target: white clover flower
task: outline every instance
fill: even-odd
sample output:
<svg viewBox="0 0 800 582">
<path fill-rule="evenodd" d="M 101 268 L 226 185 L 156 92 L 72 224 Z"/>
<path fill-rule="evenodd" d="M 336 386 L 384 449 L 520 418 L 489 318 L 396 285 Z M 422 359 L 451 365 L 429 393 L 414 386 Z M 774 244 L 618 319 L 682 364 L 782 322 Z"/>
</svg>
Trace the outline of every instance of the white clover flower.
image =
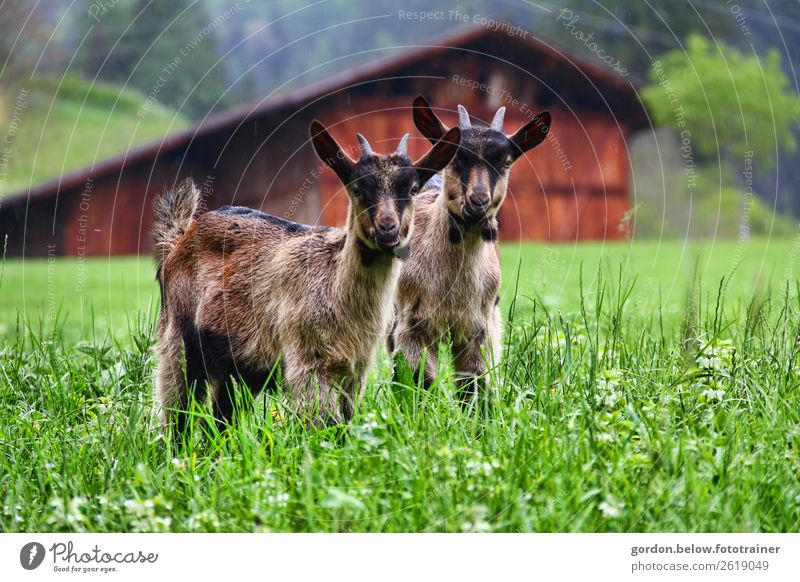
<svg viewBox="0 0 800 582">
<path fill-rule="evenodd" d="M 732 362 L 733 353 L 732 340 L 713 340 L 705 344 L 695 360 L 700 369 L 711 370 L 723 370 L 730 366 Z"/>
<path fill-rule="evenodd" d="M 462 532 L 467 533 L 485 533 L 491 531 L 491 525 L 484 520 L 478 518 L 471 522 L 469 521 L 462 522 L 461 527 Z"/>
<path fill-rule="evenodd" d="M 607 432 L 601 432 L 596 434 L 596 440 L 608 443 L 613 441 L 613 435 Z"/>
<path fill-rule="evenodd" d="M 51 514 L 47 521 L 50 524 L 55 524 L 65 522 L 74 528 L 79 530 L 79 525 L 86 520 L 80 509 L 87 501 L 85 497 L 78 496 L 73 498 L 65 505 L 61 498 L 54 498 L 50 500 L 49 505 L 52 509 Z"/>
<path fill-rule="evenodd" d="M 721 402 L 725 394 L 725 390 L 719 389 L 708 388 L 701 393 L 701 396 L 705 398 L 708 402 Z"/>
<path fill-rule="evenodd" d="M 109 412 L 112 410 L 113 402 L 111 398 L 107 396 L 103 396 L 98 398 L 97 397 L 95 406 L 99 412 L 104 414 Z"/>
<path fill-rule="evenodd" d="M 187 525 L 190 530 L 194 530 L 199 529 L 204 526 L 211 526 L 212 529 L 219 529 L 220 523 L 216 515 L 207 511 L 203 511 L 189 517 Z"/>
<path fill-rule="evenodd" d="M 490 476 L 494 468 L 491 462 L 484 461 L 480 460 L 468 460 L 466 464 L 466 470 L 472 474 L 480 474 L 487 477 Z"/>
<path fill-rule="evenodd" d="M 377 417 L 375 411 L 370 412 L 366 415 L 365 422 L 361 427 L 367 429 L 371 428 L 373 429 L 378 428 Z"/>
<path fill-rule="evenodd" d="M 619 386 L 620 381 L 622 378 L 622 372 L 613 368 L 612 370 L 604 370 L 600 375 L 598 382 L 598 388 L 603 389 L 614 389 Z"/>
<path fill-rule="evenodd" d="M 280 492 L 272 495 L 269 495 L 266 499 L 267 504 L 271 506 L 280 507 L 284 507 L 288 504 L 289 498 L 289 494 L 285 492 Z"/>
<path fill-rule="evenodd" d="M 75 497 L 70 500 L 66 517 L 67 522 L 73 525 L 83 521 L 84 517 L 81 511 L 81 506 L 86 503 L 86 498 L 82 497 Z"/>
<path fill-rule="evenodd" d="M 126 499 L 123 504 L 126 510 L 136 515 L 141 515 L 145 513 L 146 509 L 145 503 L 139 499 Z"/>
<path fill-rule="evenodd" d="M 613 501 L 604 500 L 598 505 L 598 509 L 600 510 L 604 517 L 609 518 L 615 518 L 620 515 L 621 511 L 624 507 L 624 503 L 617 503 Z"/>
<path fill-rule="evenodd" d="M 600 375 L 597 381 L 597 392 L 595 395 L 595 404 L 599 407 L 604 407 L 613 408 L 622 400 L 623 394 L 619 389 L 623 373 L 618 370 L 605 370 Z"/>
<path fill-rule="evenodd" d="M 722 358 L 715 356 L 699 356 L 696 361 L 699 368 L 707 370 L 721 370 L 723 366 Z"/>
<path fill-rule="evenodd" d="M 601 394 L 595 394 L 595 403 L 599 406 L 605 406 L 609 408 L 614 408 L 617 403 L 621 399 L 622 395 L 618 392 L 611 392 L 613 393 Z"/>
<path fill-rule="evenodd" d="M 488 508 L 483 505 L 474 505 L 469 510 L 469 519 L 462 522 L 461 527 L 462 532 L 477 533 L 482 533 L 491 531 L 491 524 L 486 521 L 485 517 L 488 512 Z"/>
<path fill-rule="evenodd" d="M 381 446 L 384 442 L 375 432 L 379 427 L 378 423 L 373 420 L 354 428 L 352 432 L 355 439 L 365 444 L 367 448 L 376 448 Z"/>
<path fill-rule="evenodd" d="M 432 473 L 438 475 L 443 475 L 447 478 L 457 478 L 457 470 L 454 464 L 450 463 L 437 463 L 431 466 Z"/>
<path fill-rule="evenodd" d="M 697 382 L 691 387 L 700 392 L 699 399 L 708 403 L 719 403 L 723 401 L 726 390 L 719 384 L 721 380 L 729 377 L 729 371 L 733 364 L 734 348 L 731 340 L 722 340 L 714 339 L 705 344 L 695 359 L 695 363 L 699 369 L 708 372 L 706 376 L 697 379 Z"/>
</svg>

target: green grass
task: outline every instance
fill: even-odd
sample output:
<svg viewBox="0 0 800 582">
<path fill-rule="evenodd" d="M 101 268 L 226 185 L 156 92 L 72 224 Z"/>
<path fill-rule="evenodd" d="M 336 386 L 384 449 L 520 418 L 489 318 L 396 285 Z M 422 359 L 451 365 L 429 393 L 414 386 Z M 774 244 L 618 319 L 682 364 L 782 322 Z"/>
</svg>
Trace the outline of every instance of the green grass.
<svg viewBox="0 0 800 582">
<path fill-rule="evenodd" d="M 0 109 L 6 121 L 2 123 L 4 136 L 13 138 L 2 174 L 3 182 L 0 196 L 17 193 L 45 181 L 125 152 L 134 147 L 177 131 L 186 127 L 186 119 L 155 103 L 141 118 L 137 113 L 146 97 L 133 89 L 123 90 L 116 86 L 98 82 L 92 86 L 90 82 L 73 76 L 62 79 L 46 77 L 21 82 L 19 87 L 5 88 Z M 19 130 L 9 134 L 11 122 L 18 124 Z"/>
<path fill-rule="evenodd" d="M 565 246 L 504 245 L 505 359 L 492 373 L 492 399 L 477 410 L 464 412 L 452 397 L 452 375 L 445 363 L 438 382 L 428 393 L 414 386 L 392 384 L 386 356 L 382 356 L 353 422 L 346 429 L 308 430 L 294 417 L 290 401 L 280 395 L 257 399 L 235 429 L 223 434 L 202 431 L 202 410 L 191 439 L 192 452 L 181 452 L 160 436 L 151 412 L 152 322 L 157 293 L 149 258 L 87 261 L 80 276 L 75 260 L 5 262 L 0 287 L 0 319 L 6 327 L 0 355 L 0 530 L 70 531 L 796 531 L 800 516 L 800 365 L 796 340 L 800 323 L 797 282 L 800 245 L 790 240 L 755 240 L 741 246 L 732 241 L 683 246 L 677 242 Z M 78 279 L 86 282 L 81 292 L 74 291 Z"/>
<path fill-rule="evenodd" d="M 62 338 L 70 344 L 84 340 L 91 341 L 99 334 L 124 342 L 130 338 L 129 318 L 152 307 L 156 309 L 158 296 L 152 257 L 123 257 L 110 260 L 65 258 L 37 259 L 7 259 L 0 269 L 0 337 L 17 337 L 20 331 L 32 327 L 40 335 L 52 334 L 54 328 L 66 319 L 68 324 L 61 328 Z"/>
</svg>

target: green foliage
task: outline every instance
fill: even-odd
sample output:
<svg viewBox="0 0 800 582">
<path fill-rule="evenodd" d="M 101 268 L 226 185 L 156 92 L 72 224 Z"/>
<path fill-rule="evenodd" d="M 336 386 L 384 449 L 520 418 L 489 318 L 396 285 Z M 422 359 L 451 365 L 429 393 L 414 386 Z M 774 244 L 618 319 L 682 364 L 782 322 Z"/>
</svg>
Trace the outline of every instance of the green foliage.
<svg viewBox="0 0 800 582">
<path fill-rule="evenodd" d="M 692 238 L 734 238 L 739 235 L 740 221 L 740 191 L 735 187 L 727 185 L 720 186 L 718 179 L 712 179 L 703 172 L 698 172 L 698 192 L 704 191 L 710 195 L 698 195 L 694 201 L 689 233 Z M 798 231 L 797 221 L 773 211 L 758 196 L 752 195 L 745 200 L 745 209 L 750 235 L 766 237 L 782 237 L 791 236 Z"/>
<path fill-rule="evenodd" d="M 98 17 L 99 23 L 89 17 L 80 22 L 87 34 L 86 49 L 79 52 L 78 59 L 85 76 L 94 76 L 138 89 L 145 96 L 192 119 L 202 118 L 217 108 L 226 106 L 226 86 L 217 67 L 216 30 L 225 23 L 224 10 L 238 5 L 229 5 L 217 12 L 208 11 L 206 2 L 152 2 L 148 0 L 138 0 L 115 5 Z M 86 0 L 87 11 L 97 2 Z"/>
<path fill-rule="evenodd" d="M 121 86 L 101 81 L 92 82 L 72 73 L 60 78 L 49 76 L 41 76 L 34 79 L 28 84 L 32 89 L 40 101 L 48 98 L 83 103 L 88 107 L 105 108 L 110 111 L 122 113 L 135 113 L 141 105 L 144 98 L 136 89 L 122 90 Z"/>
<path fill-rule="evenodd" d="M 481 414 L 465 410 L 453 396 L 452 374 L 445 367 L 431 391 L 417 390 L 407 367 L 393 386 L 388 358 L 382 354 L 352 423 L 343 432 L 309 430 L 294 415 L 290 399 L 279 393 L 251 402 L 236 428 L 222 434 L 206 424 L 206 412 L 197 412 L 187 453 L 160 435 L 151 409 L 154 315 L 147 302 L 157 294 L 146 259 L 101 260 L 89 265 L 88 295 L 104 302 L 123 273 L 129 273 L 127 301 L 97 304 L 110 311 L 84 331 L 79 311 L 40 328 L 31 309 L 24 329 L 0 341 L 0 531 L 617 531 L 793 531 L 800 508 L 800 408 L 800 376 L 795 339 L 800 319 L 796 289 L 784 290 L 785 274 L 795 281 L 798 248 L 790 241 L 758 241 L 741 250 L 726 242 L 687 250 L 681 243 L 561 246 L 546 250 L 540 245 L 504 245 L 506 359 L 492 374 L 493 405 Z M 55 277 L 59 299 L 73 296 L 74 265 L 66 261 L 6 262 L 0 300 L 11 290 L 18 305 L 19 279 L 24 276 L 28 294 L 42 296 Z M 685 262 L 701 249 L 703 279 L 688 283 Z M 775 284 L 753 293 L 753 276 L 773 271 Z M 517 297 L 514 267 L 522 265 Z M 686 287 L 696 300 L 687 310 Z M 627 270 L 607 267 L 623 259 Z M 602 267 L 581 272 L 580 264 Z M 74 326 L 84 339 L 75 341 Z"/>
<path fill-rule="evenodd" d="M 638 76 L 643 76 L 652 62 L 652 55 L 668 46 L 673 46 L 684 37 L 692 33 L 735 40 L 739 31 L 733 18 L 719 16 L 729 10 L 725 5 L 711 2 L 707 4 L 694 3 L 689 10 L 683 2 L 660 2 L 658 6 L 636 0 L 620 0 L 612 6 L 595 0 L 571 0 L 559 4 L 557 11 L 563 7 L 579 17 L 578 28 L 592 33 L 600 46 L 609 54 L 620 60 L 624 66 Z M 554 18 L 541 18 L 534 21 L 530 26 L 546 31 L 547 35 L 581 52 L 587 51 L 585 45 L 575 39 L 563 25 L 563 20 L 559 22 Z M 550 3 L 554 9 L 556 3 Z M 594 56 L 588 53 L 590 59 Z"/>
<path fill-rule="evenodd" d="M 673 128 L 679 137 L 680 158 L 677 165 L 669 165 L 668 172 L 689 172 L 678 188 L 671 188 L 663 210 L 651 200 L 637 209 L 637 233 L 644 235 L 662 234 L 662 225 L 668 235 L 712 237 L 737 236 L 742 227 L 749 224 L 751 234 L 762 235 L 793 232 L 795 224 L 773 211 L 755 195 L 745 195 L 748 190 L 742 177 L 746 170 L 750 194 L 759 188 L 759 176 L 764 177 L 776 163 L 776 153 L 794 151 L 796 146 L 794 132 L 800 119 L 800 100 L 782 69 L 780 55 L 774 49 L 763 56 L 747 54 L 722 42 L 716 44 L 704 37 L 692 33 L 686 41 L 686 51 L 673 50 L 656 59 L 649 72 L 649 84 L 641 94 L 657 123 Z"/>
<path fill-rule="evenodd" d="M 696 184 L 691 193 L 686 188 L 674 188 L 669 191 L 669 198 L 663 206 L 657 199 L 638 203 L 634 210 L 635 220 L 635 233 L 637 238 L 655 238 L 726 239 L 737 238 L 740 233 L 740 208 L 742 197 L 740 188 L 725 181 L 726 177 L 706 167 L 695 171 Z M 790 237 L 798 232 L 797 220 L 777 212 L 758 196 L 753 194 L 745 198 L 746 217 L 751 236 L 768 237 Z"/>
<path fill-rule="evenodd" d="M 800 119 L 800 101 L 782 68 L 779 52 L 772 50 L 764 57 L 746 54 L 723 43 L 715 44 L 700 35 L 692 34 L 686 40 L 686 51 L 672 50 L 659 59 L 663 73 L 654 64 L 649 73 L 650 84 L 641 92 L 657 123 L 690 132 L 693 150 L 705 159 L 715 159 L 719 153 L 725 159 L 742 159 L 747 151 L 756 151 L 763 171 L 773 165 L 776 146 L 793 151 L 796 146 L 792 131 Z"/>
</svg>

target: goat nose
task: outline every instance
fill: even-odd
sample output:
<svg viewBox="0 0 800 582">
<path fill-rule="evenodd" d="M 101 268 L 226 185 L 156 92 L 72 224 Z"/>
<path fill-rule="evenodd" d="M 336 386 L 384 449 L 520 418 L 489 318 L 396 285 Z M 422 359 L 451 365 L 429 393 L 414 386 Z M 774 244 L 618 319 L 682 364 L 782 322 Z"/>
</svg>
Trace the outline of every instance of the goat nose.
<svg viewBox="0 0 800 582">
<path fill-rule="evenodd" d="M 469 200 L 472 206 L 478 208 L 484 208 L 488 206 L 489 202 L 489 196 L 487 191 L 480 189 L 482 190 L 475 190 L 469 195 Z"/>
<path fill-rule="evenodd" d="M 398 227 L 395 221 L 388 222 L 379 222 L 377 226 L 379 231 L 383 235 L 388 235 L 393 234 L 397 231 Z"/>
</svg>

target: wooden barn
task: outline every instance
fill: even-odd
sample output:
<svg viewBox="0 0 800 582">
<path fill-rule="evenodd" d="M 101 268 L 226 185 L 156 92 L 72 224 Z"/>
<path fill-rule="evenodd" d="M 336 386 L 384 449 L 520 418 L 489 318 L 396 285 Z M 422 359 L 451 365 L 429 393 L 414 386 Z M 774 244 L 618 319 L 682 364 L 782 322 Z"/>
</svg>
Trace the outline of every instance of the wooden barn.
<svg viewBox="0 0 800 582">
<path fill-rule="evenodd" d="M 394 49 L 376 59 L 323 80 L 214 117 L 192 128 L 5 199 L 0 210 L 0 238 L 8 234 L 8 255 L 96 255 L 149 253 L 153 196 L 188 175 L 203 187 L 209 209 L 227 204 L 245 205 L 301 222 L 343 225 L 347 198 L 332 172 L 321 166 L 308 141 L 308 124 L 315 116 L 324 122 L 343 146 L 357 156 L 355 132 L 364 133 L 377 151 L 391 152 L 404 132 L 411 132 L 411 156 L 421 154 L 429 145 L 413 127 L 410 105 L 417 94 L 425 95 L 447 124 L 456 124 L 456 104 L 463 103 L 474 118 L 489 120 L 499 106 L 507 105 L 506 130 L 513 131 L 542 109 L 551 110 L 554 120 L 549 140 L 514 165 L 509 196 L 500 214 L 501 238 L 561 241 L 622 237 L 619 226 L 629 206 L 629 157 L 626 144 L 629 133 L 647 124 L 647 115 L 638 97 L 635 82 L 543 41 L 479 27 L 466 29 L 426 44 Z"/>
</svg>

